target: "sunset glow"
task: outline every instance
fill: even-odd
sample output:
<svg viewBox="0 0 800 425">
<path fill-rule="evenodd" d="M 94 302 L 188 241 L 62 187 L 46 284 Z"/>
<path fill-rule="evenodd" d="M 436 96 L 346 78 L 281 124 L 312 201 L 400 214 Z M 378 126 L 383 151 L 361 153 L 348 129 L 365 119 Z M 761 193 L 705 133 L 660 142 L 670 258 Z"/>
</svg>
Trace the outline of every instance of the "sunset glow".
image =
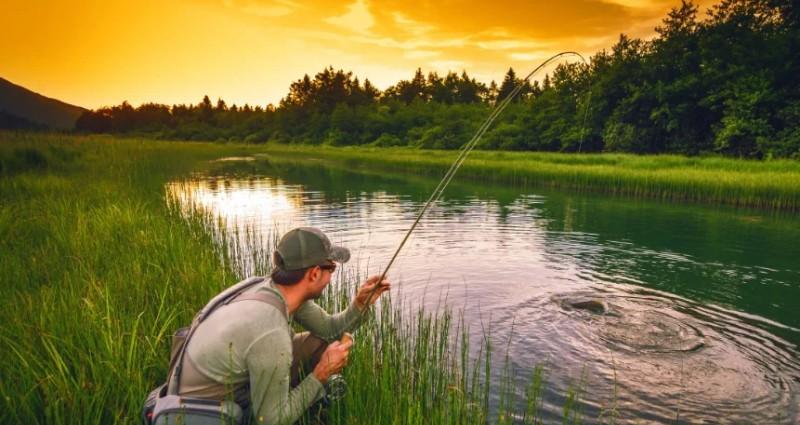
<svg viewBox="0 0 800 425">
<path fill-rule="evenodd" d="M 465 70 L 483 82 L 501 79 L 510 65 L 519 70 L 529 70 L 551 54 L 570 49 L 588 55 L 611 46 L 621 33 L 644 38 L 654 35 L 654 28 L 677 1 L 645 0 L 574 0 L 559 2 L 504 0 L 489 3 L 458 0 L 434 2 L 413 2 L 390 0 L 343 2 L 279 0 L 67 1 L 5 0 L 0 17 L 0 76 L 37 92 L 91 109 L 122 102 L 197 103 L 204 94 L 238 104 L 264 105 L 278 102 L 286 93 L 290 82 L 329 65 L 352 71 L 362 80 L 367 77 L 381 90 L 401 79 L 409 79 L 416 68 L 440 72 Z"/>
</svg>

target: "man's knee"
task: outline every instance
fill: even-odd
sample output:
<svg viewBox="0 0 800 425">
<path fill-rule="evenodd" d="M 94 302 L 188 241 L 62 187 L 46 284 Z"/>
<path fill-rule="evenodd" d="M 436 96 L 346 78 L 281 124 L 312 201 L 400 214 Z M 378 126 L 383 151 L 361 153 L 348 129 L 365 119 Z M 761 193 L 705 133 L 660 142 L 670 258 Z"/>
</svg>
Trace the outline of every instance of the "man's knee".
<svg viewBox="0 0 800 425">
<path fill-rule="evenodd" d="M 302 378 L 312 371 L 315 366 L 319 363 L 321 357 L 328 345 L 326 341 L 307 332 L 303 332 L 295 335 L 293 339 L 293 358 L 291 370 L 292 386 L 298 385 Z"/>
</svg>

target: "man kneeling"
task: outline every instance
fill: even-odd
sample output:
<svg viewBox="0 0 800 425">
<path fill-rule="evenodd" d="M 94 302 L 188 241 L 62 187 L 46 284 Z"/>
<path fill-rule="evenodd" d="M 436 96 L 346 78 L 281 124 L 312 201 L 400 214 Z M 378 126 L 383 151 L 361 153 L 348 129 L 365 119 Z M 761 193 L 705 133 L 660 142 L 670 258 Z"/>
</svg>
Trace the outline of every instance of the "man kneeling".
<svg viewBox="0 0 800 425">
<path fill-rule="evenodd" d="M 378 282 L 379 276 L 370 277 L 358 290 L 354 300 L 345 311 L 331 315 L 314 302 L 330 282 L 337 265 L 349 260 L 350 254 L 346 248 L 334 246 L 320 230 L 306 227 L 293 229 L 282 237 L 273 256 L 271 279 L 255 285 L 232 302 L 219 308 L 198 326 L 187 347 L 183 363 L 179 395 L 217 400 L 232 399 L 252 414 L 258 424 L 291 424 L 325 395 L 325 385 L 331 375 L 338 373 L 346 366 L 352 341 L 342 343 L 338 340 L 344 333 L 356 330 L 363 316 L 362 312 L 391 287 L 388 281 Z M 296 335 L 290 324 L 292 319 L 308 331 Z"/>
</svg>

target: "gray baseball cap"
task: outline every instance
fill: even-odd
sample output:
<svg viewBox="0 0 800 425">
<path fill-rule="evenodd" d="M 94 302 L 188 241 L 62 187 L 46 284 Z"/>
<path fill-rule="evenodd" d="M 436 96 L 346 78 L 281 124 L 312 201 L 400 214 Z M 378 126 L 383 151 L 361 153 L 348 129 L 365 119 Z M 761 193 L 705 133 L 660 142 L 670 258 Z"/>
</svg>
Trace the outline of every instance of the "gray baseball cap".
<svg viewBox="0 0 800 425">
<path fill-rule="evenodd" d="M 286 270 L 298 270 L 317 265 L 323 264 L 327 261 L 333 261 L 341 263 L 347 262 L 350 258 L 350 251 L 346 248 L 332 245 L 326 235 L 319 229 L 311 227 L 300 227 L 291 230 L 282 237 L 277 246 L 277 251 L 283 259 L 282 264 L 273 264 L 274 267 Z"/>
</svg>

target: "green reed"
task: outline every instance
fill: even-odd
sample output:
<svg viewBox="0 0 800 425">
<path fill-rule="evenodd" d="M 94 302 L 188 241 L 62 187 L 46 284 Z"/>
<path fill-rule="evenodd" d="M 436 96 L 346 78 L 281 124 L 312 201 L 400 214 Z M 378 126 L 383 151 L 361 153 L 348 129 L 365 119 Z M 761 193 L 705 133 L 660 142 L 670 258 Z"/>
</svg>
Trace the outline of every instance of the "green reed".
<svg viewBox="0 0 800 425">
<path fill-rule="evenodd" d="M 0 163 L 4 172 L 0 182 L 0 294 L 2 298 L 0 338 L 0 423 L 135 423 L 143 392 L 164 377 L 168 337 L 177 326 L 185 324 L 208 297 L 234 279 L 200 220 L 185 221 L 165 205 L 163 184 L 172 174 L 190 172 L 199 161 L 228 154 L 230 148 L 209 145 L 175 146 L 138 141 L 121 143 L 96 137 L 86 139 L 53 135 L 0 133 Z"/>
<path fill-rule="evenodd" d="M 494 181 L 526 186 L 562 188 L 627 196 L 762 208 L 771 210 L 800 211 L 800 162 L 791 160 L 756 161 L 716 157 L 686 157 L 673 155 L 587 154 L 474 151 L 464 164 L 456 178 L 483 181 Z M 441 176 L 456 157 L 456 152 L 398 148 L 332 147 L 270 144 L 266 146 L 268 153 L 285 156 L 304 157 L 310 156 L 343 163 L 354 169 L 388 169 Z"/>
<path fill-rule="evenodd" d="M 215 293 L 247 274 L 268 272 L 269 250 L 275 240 L 252 233 L 226 233 L 224 223 L 193 208 L 183 209 L 166 197 L 165 182 L 203 168 L 209 159 L 257 153 L 261 148 L 205 144 L 20 133 L 0 133 L 0 295 L 3 301 L 0 310 L 0 423 L 96 424 L 137 423 L 142 398 L 166 376 L 170 336 L 174 330 L 189 323 L 195 312 Z M 502 388 L 504 402 L 490 415 L 493 343 L 488 333 L 475 345 L 461 318 L 445 308 L 431 313 L 399 299 L 386 298 L 357 333 L 350 364 L 344 373 L 351 391 L 328 409 L 331 424 L 370 423 L 403 424 L 446 423 L 458 424 L 519 421 L 538 424 L 543 380 L 540 368 L 528 381 L 512 380 Z M 355 270 L 344 270 L 323 301 L 329 307 L 341 308 L 349 302 L 356 283 L 364 278 Z M 563 415 L 573 419 L 572 406 Z M 507 369 L 505 377 L 516 375 Z"/>
</svg>

